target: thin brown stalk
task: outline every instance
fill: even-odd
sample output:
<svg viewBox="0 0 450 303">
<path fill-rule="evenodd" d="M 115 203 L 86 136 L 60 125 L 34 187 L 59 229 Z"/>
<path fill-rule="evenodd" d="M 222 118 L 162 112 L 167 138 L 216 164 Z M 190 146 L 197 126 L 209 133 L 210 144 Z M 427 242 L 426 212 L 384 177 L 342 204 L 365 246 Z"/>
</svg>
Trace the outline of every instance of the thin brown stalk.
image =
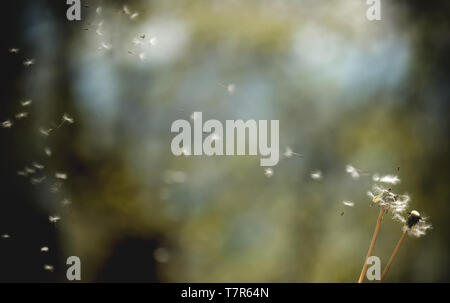
<svg viewBox="0 0 450 303">
<path fill-rule="evenodd" d="M 405 230 L 402 235 L 399 241 L 398 242 L 396 247 L 385 268 L 382 274 L 381 280 L 378 282 L 382 282 L 387 274 L 394 260 L 400 249 L 407 234 L 407 231 Z"/>
<path fill-rule="evenodd" d="M 365 259 L 363 267 L 359 278 L 358 283 L 362 283 L 367 272 L 368 268 L 367 260 L 372 255 L 381 225 L 382 219 L 385 211 L 381 206 L 376 226 L 373 235 L 371 243 L 369 248 L 368 253 Z"/>
</svg>

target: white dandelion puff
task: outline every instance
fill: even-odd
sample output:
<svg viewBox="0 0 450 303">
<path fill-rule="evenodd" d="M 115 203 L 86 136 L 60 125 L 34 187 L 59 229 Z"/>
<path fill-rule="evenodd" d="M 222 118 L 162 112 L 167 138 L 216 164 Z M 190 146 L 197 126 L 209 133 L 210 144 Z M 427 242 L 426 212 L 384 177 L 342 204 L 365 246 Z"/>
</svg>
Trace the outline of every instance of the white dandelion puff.
<svg viewBox="0 0 450 303">
<path fill-rule="evenodd" d="M 52 130 L 53 129 L 46 129 L 42 127 L 40 127 L 39 130 L 40 133 L 45 136 L 49 136 Z"/>
<path fill-rule="evenodd" d="M 101 14 L 103 9 L 102 8 L 100 5 L 98 8 L 97 6 L 96 12 L 99 16 Z"/>
<path fill-rule="evenodd" d="M 311 172 L 311 174 L 310 175 L 312 179 L 318 181 L 316 180 L 321 180 L 323 177 L 322 172 L 319 170 L 318 170 Z"/>
<path fill-rule="evenodd" d="M 49 250 L 49 248 L 45 246 L 43 247 L 41 247 L 40 250 L 42 252 L 48 252 Z"/>
<path fill-rule="evenodd" d="M 393 193 L 390 189 L 386 189 L 380 186 L 374 185 L 373 190 L 368 192 L 368 195 L 371 199 L 373 204 L 375 204 L 384 209 L 393 213 L 400 213 L 404 212 L 407 208 L 410 200 L 409 196 L 405 194 L 401 195 Z"/>
<path fill-rule="evenodd" d="M 124 5 L 122 9 L 122 12 L 127 15 L 130 15 L 130 11 L 128 7 L 125 5 Z"/>
<path fill-rule="evenodd" d="M 139 15 L 139 14 L 140 13 L 137 12 L 133 13 L 130 17 L 131 21 L 132 20 L 136 19 Z"/>
<path fill-rule="evenodd" d="M 274 170 L 271 168 L 266 168 L 264 172 L 264 174 L 267 178 L 271 178 L 274 174 Z"/>
<path fill-rule="evenodd" d="M 103 41 L 100 45 L 99 49 L 102 50 L 102 49 L 107 50 L 107 51 L 112 49 L 112 45 L 108 43 L 104 42 Z"/>
<path fill-rule="evenodd" d="M 45 168 L 45 166 L 36 162 L 34 162 L 33 161 L 32 166 L 39 170 L 41 170 Z"/>
<path fill-rule="evenodd" d="M 2 237 L 1 238 L 5 239 L 9 239 L 10 237 L 10 235 L 8 234 L 4 234 L 0 236 Z"/>
<path fill-rule="evenodd" d="M 20 49 L 18 48 L 10 48 L 9 51 L 10 53 L 15 54 L 19 53 Z"/>
</svg>

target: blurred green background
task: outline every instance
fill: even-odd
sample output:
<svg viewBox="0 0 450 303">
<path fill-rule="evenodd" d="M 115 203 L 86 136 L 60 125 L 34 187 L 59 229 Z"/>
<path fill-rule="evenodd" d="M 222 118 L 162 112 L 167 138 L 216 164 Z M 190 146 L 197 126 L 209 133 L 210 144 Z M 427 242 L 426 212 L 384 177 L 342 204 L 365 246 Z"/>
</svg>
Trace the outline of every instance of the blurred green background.
<svg viewBox="0 0 450 303">
<path fill-rule="evenodd" d="M 403 180 L 392 191 L 411 195 L 411 207 L 429 216 L 434 228 L 424 237 L 407 239 L 387 278 L 387 282 L 446 282 L 450 281 L 448 121 L 449 97 L 449 1 L 382 1 L 382 21 L 366 20 L 367 3 L 358 0 L 316 1 L 83 1 L 82 22 L 68 22 L 65 1 L 41 1 L 8 2 L 2 31 L 6 45 L 2 49 L 2 72 L 4 80 L 0 121 L 8 120 L 21 110 L 19 100 L 33 99 L 27 118 L 16 122 L 11 129 L 0 129 L 2 148 L 0 232 L 11 236 L 0 241 L 0 281 L 65 281 L 66 258 L 73 255 L 81 257 L 83 281 L 239 282 L 357 282 L 378 213 L 365 193 L 372 187 L 371 173 L 396 174 Z M 177 119 L 189 119 L 192 112 L 202 111 L 204 119 L 280 120 L 280 153 L 288 146 L 304 157 L 282 158 L 270 179 L 266 177 L 257 157 L 174 157 L 170 150 L 170 124 Z M 385 264 L 401 234 L 401 226 L 386 215 L 374 253 Z M 16 172 L 34 161 L 45 164 L 46 181 L 33 186 L 28 178 L 19 177 Z M 39 133 L 39 128 L 58 124 L 63 113 L 68 113 L 76 123 L 64 125 L 47 137 Z M 58 193 L 51 192 L 57 170 L 68 174 Z M 345 170 L 348 163 L 368 173 L 355 180 Z M 311 180 L 310 172 L 319 169 L 324 175 L 320 181 Z M 49 224 L 48 215 L 60 215 L 61 222 Z M 35 58 L 35 64 L 26 68 L 22 63 L 25 58 Z M 43 264 L 53 264 L 55 272 L 43 271 Z M 51 249 L 47 255 L 38 250 L 44 244 Z M 10 47 L 21 48 L 18 54 L 7 53 Z M 345 200 L 354 201 L 355 207 L 343 206 Z M 51 158 L 44 154 L 46 146 L 52 150 Z"/>
</svg>

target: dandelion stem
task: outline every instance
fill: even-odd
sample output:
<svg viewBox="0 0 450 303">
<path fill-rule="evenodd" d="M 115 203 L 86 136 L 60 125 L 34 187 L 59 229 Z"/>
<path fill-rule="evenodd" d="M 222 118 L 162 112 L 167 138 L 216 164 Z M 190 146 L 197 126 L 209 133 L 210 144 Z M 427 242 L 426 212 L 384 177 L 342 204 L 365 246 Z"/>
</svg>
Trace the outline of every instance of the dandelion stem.
<svg viewBox="0 0 450 303">
<path fill-rule="evenodd" d="M 358 283 L 362 283 L 367 272 L 368 268 L 367 260 L 372 255 L 381 225 L 382 219 L 385 211 L 381 206 L 376 226 L 373 235 L 371 243 L 368 252 L 367 256 L 366 256 L 364 264 L 359 278 Z"/>
<path fill-rule="evenodd" d="M 392 264 L 402 245 L 407 234 L 407 230 L 405 230 L 402 235 L 399 241 L 398 242 L 396 247 L 385 268 L 382 274 L 381 280 L 378 282 L 382 282 L 387 274 Z"/>
</svg>

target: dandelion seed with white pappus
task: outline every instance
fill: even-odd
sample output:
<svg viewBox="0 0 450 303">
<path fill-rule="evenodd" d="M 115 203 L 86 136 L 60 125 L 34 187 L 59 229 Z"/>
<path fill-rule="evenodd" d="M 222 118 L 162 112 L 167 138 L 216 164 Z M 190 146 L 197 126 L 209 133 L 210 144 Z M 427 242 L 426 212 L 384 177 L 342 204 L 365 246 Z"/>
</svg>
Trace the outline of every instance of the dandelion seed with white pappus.
<svg viewBox="0 0 450 303">
<path fill-rule="evenodd" d="M 48 218 L 50 223 L 56 223 L 60 221 L 62 219 L 58 216 L 49 216 L 49 218 Z"/>
<path fill-rule="evenodd" d="M 360 178 L 360 174 L 356 168 L 351 165 L 347 165 L 346 168 L 346 172 L 350 174 L 353 179 L 358 179 Z"/>
<path fill-rule="evenodd" d="M 271 178 L 274 174 L 274 173 L 273 169 L 269 168 L 266 168 L 264 172 L 264 174 L 267 178 Z"/>
<path fill-rule="evenodd" d="M 46 155 L 46 156 L 50 157 L 52 154 L 52 152 L 50 148 L 46 147 L 44 150 L 44 152 Z"/>
<path fill-rule="evenodd" d="M 426 235 L 427 230 L 432 228 L 432 225 L 429 223 L 427 218 L 421 216 L 419 212 L 414 210 L 409 212 L 407 218 L 397 214 L 394 218 L 399 221 L 403 224 L 402 231 L 402 235 L 395 248 L 393 253 L 390 258 L 383 272 L 380 282 L 382 282 L 385 278 L 405 239 L 407 235 L 413 236 L 418 238 Z"/>
<path fill-rule="evenodd" d="M 131 13 L 130 19 L 132 20 L 136 19 L 139 15 L 139 14 L 140 13 L 136 12 L 132 14 Z"/>
<path fill-rule="evenodd" d="M 49 248 L 45 246 L 43 247 L 41 247 L 40 250 L 42 252 L 48 252 L 49 250 Z"/>
<path fill-rule="evenodd" d="M 158 38 L 154 37 L 150 39 L 149 44 L 152 46 L 156 46 L 157 42 L 157 39 Z"/>
<path fill-rule="evenodd" d="M 283 154 L 286 158 L 290 158 L 295 155 L 296 156 L 303 158 L 303 155 L 299 154 L 300 153 L 293 152 L 293 151 L 290 147 L 286 147 L 286 149 L 284 153 Z"/>
<path fill-rule="evenodd" d="M 36 162 L 33 162 L 32 165 L 34 167 L 37 169 L 42 170 L 46 167 L 45 166 Z"/>
<path fill-rule="evenodd" d="M 20 49 L 18 48 L 10 48 L 8 51 L 13 54 L 16 54 L 20 52 Z"/>
<path fill-rule="evenodd" d="M 42 182 L 46 180 L 46 176 L 44 176 L 40 178 L 32 178 L 31 181 L 32 184 L 35 185 L 41 184 Z"/>
<path fill-rule="evenodd" d="M 346 206 L 350 207 L 354 207 L 354 202 L 348 201 L 343 201 L 342 203 Z"/>
<path fill-rule="evenodd" d="M 46 265 L 48 264 L 44 265 L 44 270 L 51 272 L 55 271 L 54 270 L 54 266 L 50 265 Z"/>
<path fill-rule="evenodd" d="M 24 66 L 28 67 L 35 64 L 35 60 L 33 59 L 26 59 L 23 63 Z"/>
<path fill-rule="evenodd" d="M 66 122 L 70 124 L 73 124 L 74 123 L 74 119 L 67 114 L 64 114 L 62 118 L 62 122 Z"/>
<path fill-rule="evenodd" d="M 1 126 L 3 128 L 11 128 L 13 126 L 13 122 L 11 120 L 7 120 L 3 122 L 2 121 Z"/>
<path fill-rule="evenodd" d="M 56 174 L 55 172 L 55 177 L 56 179 L 65 180 L 69 177 L 68 176 L 66 173 L 62 173 L 58 172 Z"/>
<path fill-rule="evenodd" d="M 311 174 L 310 175 L 313 180 L 317 181 L 322 179 L 323 177 L 322 172 L 318 170 L 316 171 L 311 172 Z"/>
<path fill-rule="evenodd" d="M 4 234 L 0 237 L 4 239 L 9 239 L 10 237 L 10 235 L 8 234 Z"/>
<path fill-rule="evenodd" d="M 103 9 L 102 8 L 101 6 L 100 6 L 96 8 L 96 12 L 99 16 L 101 14 Z"/>
<path fill-rule="evenodd" d="M 30 105 L 31 105 L 32 101 L 33 100 L 24 100 L 26 101 L 21 101 L 21 106 L 26 107 Z"/>
<path fill-rule="evenodd" d="M 374 174 L 373 177 L 373 181 L 378 182 L 390 184 L 395 185 L 399 183 L 401 181 L 398 176 L 392 175 L 379 176 L 378 174 Z"/>
<path fill-rule="evenodd" d="M 18 120 L 20 120 L 25 118 L 28 117 L 28 112 L 21 112 L 17 114 L 16 113 L 15 118 Z"/>
</svg>

